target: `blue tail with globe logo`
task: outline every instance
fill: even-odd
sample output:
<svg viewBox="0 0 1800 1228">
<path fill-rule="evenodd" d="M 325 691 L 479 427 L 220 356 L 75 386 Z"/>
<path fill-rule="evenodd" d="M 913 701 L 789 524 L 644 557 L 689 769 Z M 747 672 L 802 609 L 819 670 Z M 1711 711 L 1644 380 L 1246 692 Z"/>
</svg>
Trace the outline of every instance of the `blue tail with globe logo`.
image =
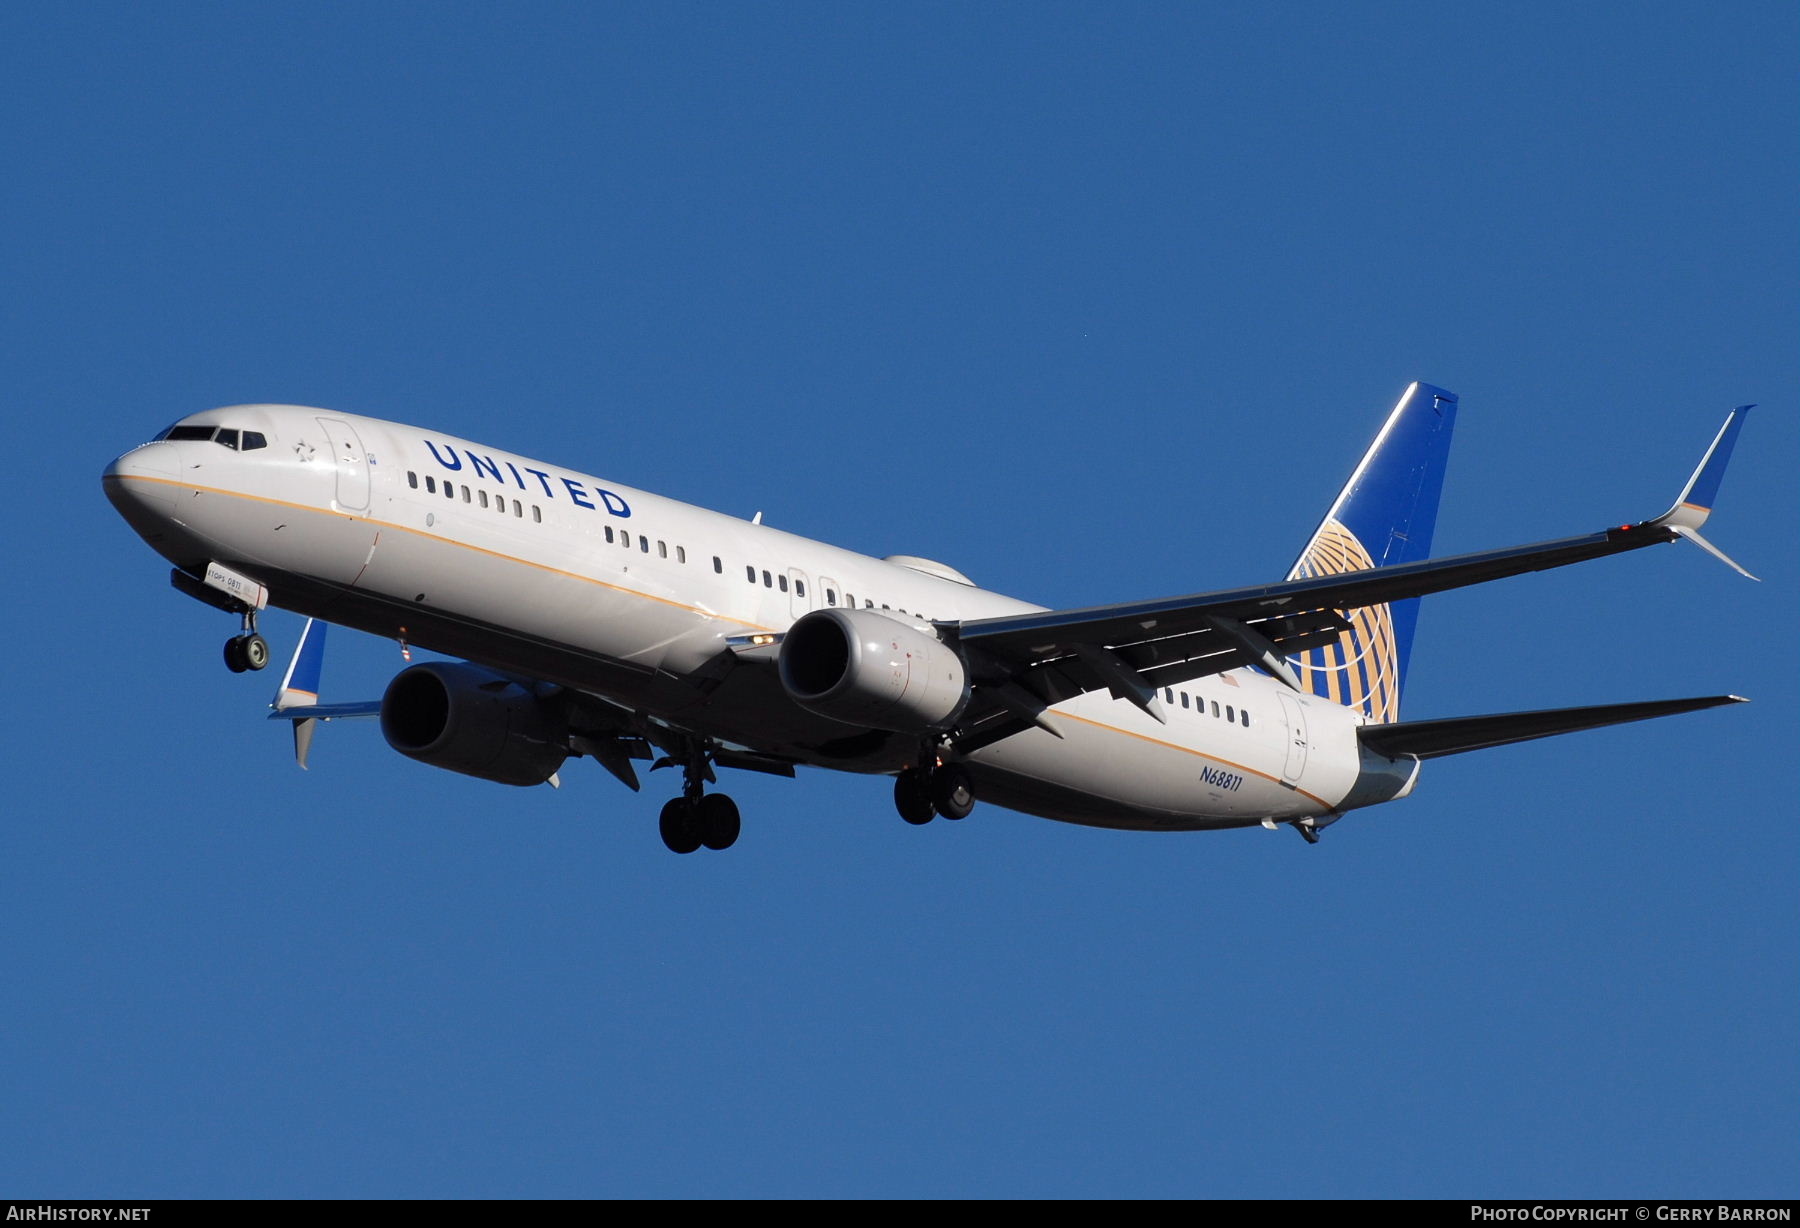
<svg viewBox="0 0 1800 1228">
<path fill-rule="evenodd" d="M 1455 394 L 1416 382 L 1403 395 L 1288 574 L 1290 581 L 1420 561 L 1429 557 L 1457 407 Z M 1360 710 L 1372 723 L 1392 723 L 1398 719 L 1402 689 L 1418 617 L 1418 597 L 1345 612 L 1347 627 L 1332 644 L 1287 658 L 1305 691 Z"/>
</svg>

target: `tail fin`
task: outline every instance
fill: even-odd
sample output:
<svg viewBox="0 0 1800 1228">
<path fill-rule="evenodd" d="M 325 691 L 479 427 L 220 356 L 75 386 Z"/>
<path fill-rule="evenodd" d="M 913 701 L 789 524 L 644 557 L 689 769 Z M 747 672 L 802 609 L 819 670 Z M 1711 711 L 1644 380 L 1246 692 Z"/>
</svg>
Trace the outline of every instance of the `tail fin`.
<svg viewBox="0 0 1800 1228">
<path fill-rule="evenodd" d="M 1292 580 L 1420 561 L 1428 559 L 1458 403 L 1454 393 L 1416 382 L 1403 395 L 1286 577 Z M 1348 612 L 1349 627 L 1335 644 L 1288 658 L 1306 691 L 1358 709 L 1374 723 L 1391 723 L 1398 719 L 1401 692 L 1418 616 L 1417 597 Z"/>
</svg>

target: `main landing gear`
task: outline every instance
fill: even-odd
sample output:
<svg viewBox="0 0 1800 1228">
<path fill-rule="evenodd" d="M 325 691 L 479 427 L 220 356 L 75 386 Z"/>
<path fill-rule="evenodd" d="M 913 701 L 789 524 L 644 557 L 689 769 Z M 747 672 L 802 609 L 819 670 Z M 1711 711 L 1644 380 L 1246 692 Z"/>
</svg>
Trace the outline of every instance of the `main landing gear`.
<svg viewBox="0 0 1800 1228">
<path fill-rule="evenodd" d="M 225 665 L 234 673 L 249 671 L 260 671 L 268 666 L 270 659 L 270 650 L 266 640 L 256 630 L 256 611 L 248 609 L 243 615 L 242 633 L 226 641 L 223 652 Z"/>
<path fill-rule="evenodd" d="M 738 839 L 741 828 L 740 813 L 734 801 L 724 793 L 704 793 L 704 785 L 712 777 L 705 750 L 697 744 L 689 749 L 682 764 L 684 776 L 683 794 L 665 804 L 659 817 L 659 832 L 667 848 L 678 854 L 692 853 L 703 847 L 719 851 L 728 848 Z"/>
<path fill-rule="evenodd" d="M 895 805 L 901 817 L 908 823 L 922 826 L 937 816 L 959 821 L 972 811 L 975 801 L 972 779 L 966 768 L 956 762 L 906 770 L 896 778 L 894 793 Z"/>
<path fill-rule="evenodd" d="M 736 841 L 741 829 L 740 814 L 735 802 L 726 794 L 714 793 L 691 798 L 684 796 L 672 799 L 663 807 L 659 820 L 659 830 L 666 847 L 678 854 L 692 853 L 703 847 L 716 850 L 726 849 Z"/>
</svg>

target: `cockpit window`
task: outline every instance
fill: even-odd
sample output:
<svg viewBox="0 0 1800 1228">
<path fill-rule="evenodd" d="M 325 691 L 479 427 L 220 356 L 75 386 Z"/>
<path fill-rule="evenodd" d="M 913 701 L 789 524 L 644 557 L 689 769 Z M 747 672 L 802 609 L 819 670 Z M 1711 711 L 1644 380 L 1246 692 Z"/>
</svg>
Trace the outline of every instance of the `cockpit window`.
<svg viewBox="0 0 1800 1228">
<path fill-rule="evenodd" d="M 157 436 L 156 440 L 183 441 L 212 441 L 234 450 L 246 451 L 264 448 L 268 445 L 264 433 L 205 425 L 178 425 L 169 428 Z"/>
</svg>

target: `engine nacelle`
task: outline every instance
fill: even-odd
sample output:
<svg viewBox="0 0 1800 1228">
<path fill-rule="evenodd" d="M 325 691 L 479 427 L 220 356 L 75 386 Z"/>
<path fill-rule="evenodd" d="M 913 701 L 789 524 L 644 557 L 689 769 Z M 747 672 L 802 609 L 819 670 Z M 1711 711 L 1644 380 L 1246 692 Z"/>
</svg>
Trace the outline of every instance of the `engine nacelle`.
<svg viewBox="0 0 1800 1228">
<path fill-rule="evenodd" d="M 381 702 L 380 725 L 391 748 L 419 762 L 500 783 L 523 786 L 543 784 L 567 758 L 567 726 L 562 714 L 513 681 L 471 664 L 430 662 L 413 665 L 392 679 Z"/>
<path fill-rule="evenodd" d="M 955 650 L 941 641 L 928 623 L 902 620 L 874 610 L 824 609 L 805 614 L 786 632 L 779 654 L 779 675 L 790 698 L 810 711 L 850 725 L 908 733 L 947 728 L 968 702 L 970 690 L 965 663 Z"/>
</svg>

